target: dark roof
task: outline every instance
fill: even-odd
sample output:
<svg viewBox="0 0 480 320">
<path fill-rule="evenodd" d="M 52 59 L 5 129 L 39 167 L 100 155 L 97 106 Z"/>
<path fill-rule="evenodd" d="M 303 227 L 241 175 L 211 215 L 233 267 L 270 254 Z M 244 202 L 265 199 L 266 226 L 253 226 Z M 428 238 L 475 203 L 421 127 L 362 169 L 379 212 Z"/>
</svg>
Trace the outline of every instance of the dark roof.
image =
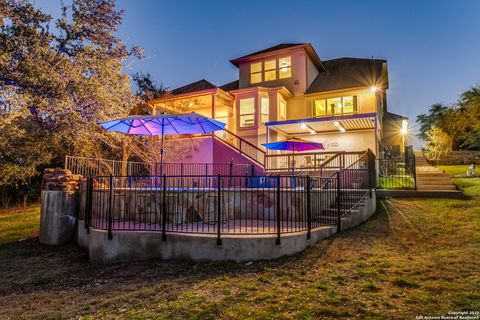
<svg viewBox="0 0 480 320">
<path fill-rule="evenodd" d="M 221 86 L 219 86 L 219 88 L 225 91 L 229 91 L 239 89 L 239 80 L 236 80 L 225 84 Z"/>
<path fill-rule="evenodd" d="M 401 119 L 407 120 L 408 118 L 408 117 L 400 115 L 390 112 L 385 112 L 384 116 L 385 118 L 396 119 L 400 118 Z"/>
<path fill-rule="evenodd" d="M 321 62 L 327 71 L 320 72 L 305 93 L 312 93 L 359 87 L 363 87 L 375 85 L 384 88 L 388 88 L 388 81 L 386 65 L 386 60 L 376 59 L 346 58 L 340 58 Z"/>
<path fill-rule="evenodd" d="M 319 70 L 325 70 L 320 59 L 313 48 L 313 46 L 309 43 L 282 43 L 284 44 L 279 44 L 272 47 L 267 48 L 232 60 L 230 60 L 231 63 L 238 67 L 240 62 L 256 56 L 265 54 L 281 50 L 297 47 L 303 47 L 307 53 Z"/>
<path fill-rule="evenodd" d="M 197 81 L 172 90 L 171 91 L 170 93 L 174 95 L 186 94 L 187 93 L 193 92 L 210 89 L 214 89 L 218 87 L 214 85 L 208 81 L 204 79 Z"/>
</svg>

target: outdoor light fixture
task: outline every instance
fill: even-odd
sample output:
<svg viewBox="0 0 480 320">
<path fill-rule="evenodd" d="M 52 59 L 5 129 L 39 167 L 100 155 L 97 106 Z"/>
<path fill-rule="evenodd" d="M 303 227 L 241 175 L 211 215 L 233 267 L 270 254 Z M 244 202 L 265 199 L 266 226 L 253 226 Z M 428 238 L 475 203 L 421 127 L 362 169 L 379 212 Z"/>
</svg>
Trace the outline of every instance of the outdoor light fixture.
<svg viewBox="0 0 480 320">
<path fill-rule="evenodd" d="M 313 134 L 317 133 L 313 130 L 311 129 L 310 129 L 310 133 Z"/>
<path fill-rule="evenodd" d="M 371 86 L 370 88 L 371 92 L 376 92 L 378 89 L 378 87 L 376 86 Z"/>
<path fill-rule="evenodd" d="M 308 126 L 304 123 L 301 123 L 300 127 L 302 128 L 300 129 L 306 129 L 307 127 Z"/>
<path fill-rule="evenodd" d="M 335 121 L 334 124 L 341 132 L 345 132 L 346 131 L 344 127 L 342 126 L 341 125 L 338 121 Z"/>
<path fill-rule="evenodd" d="M 400 131 L 402 135 L 406 135 L 406 134 L 408 130 L 408 121 L 406 120 L 402 120 L 402 127 Z"/>
</svg>

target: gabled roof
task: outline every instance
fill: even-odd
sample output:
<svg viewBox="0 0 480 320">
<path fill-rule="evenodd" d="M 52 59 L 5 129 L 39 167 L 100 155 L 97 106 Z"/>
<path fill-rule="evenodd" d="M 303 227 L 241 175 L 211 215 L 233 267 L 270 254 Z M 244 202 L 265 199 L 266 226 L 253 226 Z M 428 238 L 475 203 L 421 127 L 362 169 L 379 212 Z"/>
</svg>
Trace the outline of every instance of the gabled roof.
<svg viewBox="0 0 480 320">
<path fill-rule="evenodd" d="M 259 58 L 268 56 L 273 53 L 277 53 L 280 51 L 287 51 L 291 49 L 298 48 L 304 48 L 310 58 L 319 70 L 320 71 L 325 70 L 320 59 L 313 48 L 313 46 L 309 43 L 284 43 L 280 44 L 246 55 L 229 61 L 233 64 L 238 67 L 240 62 L 246 61 L 248 60 L 252 60 L 252 58 Z"/>
<path fill-rule="evenodd" d="M 235 90 L 239 89 L 239 80 L 236 80 L 225 84 L 221 86 L 219 86 L 219 88 L 225 91 L 228 91 Z"/>
<path fill-rule="evenodd" d="M 345 57 L 336 59 L 323 61 L 326 72 L 320 72 L 305 93 L 313 93 L 352 88 L 363 87 L 369 87 L 373 85 L 379 86 L 383 88 L 388 88 L 388 79 L 386 65 L 386 60 L 376 59 L 349 58 Z"/>
<path fill-rule="evenodd" d="M 216 89 L 217 87 L 208 81 L 204 79 L 197 81 L 172 90 L 169 92 L 173 95 L 177 95 L 189 93 L 204 90 L 212 89 Z"/>
</svg>

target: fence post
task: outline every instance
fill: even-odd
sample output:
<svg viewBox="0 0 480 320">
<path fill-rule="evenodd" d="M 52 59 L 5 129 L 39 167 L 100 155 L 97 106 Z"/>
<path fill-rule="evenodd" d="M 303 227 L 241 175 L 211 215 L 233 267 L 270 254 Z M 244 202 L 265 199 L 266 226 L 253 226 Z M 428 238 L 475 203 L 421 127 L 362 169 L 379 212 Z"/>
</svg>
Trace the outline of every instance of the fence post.
<svg viewBox="0 0 480 320">
<path fill-rule="evenodd" d="M 230 162 L 229 167 L 229 185 L 227 186 L 231 187 L 232 186 L 232 182 L 233 168 L 233 158 Z"/>
<path fill-rule="evenodd" d="M 85 228 L 88 235 L 90 232 L 90 219 L 92 211 L 93 195 L 93 178 L 89 176 L 90 177 L 87 177 L 86 195 L 85 212 Z"/>
<path fill-rule="evenodd" d="M 222 245 L 221 232 L 221 176 L 219 173 L 217 176 L 217 211 L 217 245 Z"/>
<path fill-rule="evenodd" d="M 337 232 L 340 233 L 341 231 L 341 197 L 340 178 L 340 172 L 342 171 L 338 171 L 336 175 L 337 185 L 337 204 Z"/>
<path fill-rule="evenodd" d="M 281 216 L 281 206 L 280 202 L 281 200 L 280 191 L 281 193 L 280 186 L 280 175 L 277 175 L 277 187 L 276 202 L 276 206 L 277 226 L 277 233 L 276 244 L 279 245 L 281 241 L 280 239 L 281 231 L 280 232 L 281 224 L 281 220 L 280 222 Z"/>
<path fill-rule="evenodd" d="M 307 187 L 306 191 L 307 191 L 306 195 L 307 199 L 307 239 L 310 239 L 311 237 L 311 179 L 309 175 L 306 176 Z"/>
<path fill-rule="evenodd" d="M 162 192 L 162 241 L 166 241 L 167 240 L 166 233 L 166 220 L 167 216 L 166 203 L 166 174 L 163 175 Z"/>
<path fill-rule="evenodd" d="M 109 180 L 109 200 L 108 219 L 108 238 L 110 241 L 113 237 L 112 232 L 112 217 L 113 197 L 113 177 L 114 176 L 110 175 Z"/>
<path fill-rule="evenodd" d="M 416 160 L 415 155 L 412 151 L 413 167 L 413 172 L 414 184 L 415 190 L 417 190 L 417 186 L 416 169 Z"/>
</svg>

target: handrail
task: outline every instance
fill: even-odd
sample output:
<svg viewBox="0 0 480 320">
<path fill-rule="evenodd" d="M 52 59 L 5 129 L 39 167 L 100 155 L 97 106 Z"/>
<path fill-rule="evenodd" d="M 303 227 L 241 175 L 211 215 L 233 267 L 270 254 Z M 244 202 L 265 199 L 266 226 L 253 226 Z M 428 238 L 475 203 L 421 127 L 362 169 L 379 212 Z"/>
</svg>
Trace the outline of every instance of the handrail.
<svg viewBox="0 0 480 320">
<path fill-rule="evenodd" d="M 265 168 L 265 162 L 266 152 L 253 144 L 244 139 L 240 137 L 234 133 L 226 129 L 222 130 L 237 140 L 238 146 L 229 142 L 227 139 L 220 137 L 214 133 L 212 133 L 212 136 L 219 141 L 226 144 L 226 145 L 230 146 L 239 151 L 240 154 L 244 155 L 259 165 Z M 259 159 L 246 152 L 242 148 L 242 144 L 245 144 L 256 152 L 260 152 L 261 155 Z"/>
</svg>

